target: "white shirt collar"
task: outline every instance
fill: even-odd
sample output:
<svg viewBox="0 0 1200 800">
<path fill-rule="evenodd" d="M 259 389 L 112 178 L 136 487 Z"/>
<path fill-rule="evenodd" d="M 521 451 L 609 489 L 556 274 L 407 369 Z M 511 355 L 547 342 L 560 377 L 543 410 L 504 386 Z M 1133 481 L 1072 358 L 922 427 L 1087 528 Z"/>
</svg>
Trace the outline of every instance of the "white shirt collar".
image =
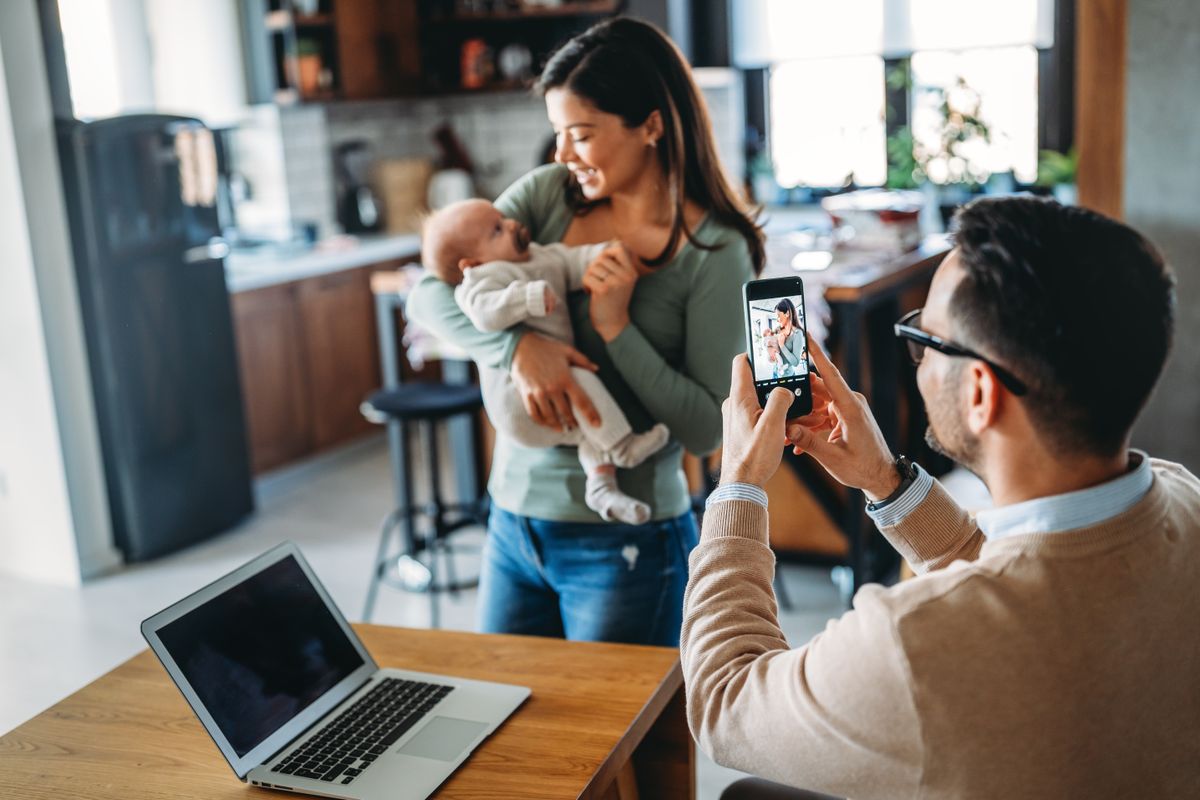
<svg viewBox="0 0 1200 800">
<path fill-rule="evenodd" d="M 1148 457 L 1142 451 L 1132 450 L 1129 460 L 1136 465 L 1124 475 L 1094 487 L 1054 496 L 1039 498 L 1003 507 L 980 512 L 976 515 L 976 522 L 990 542 L 1014 535 L 1063 532 L 1093 526 L 1125 512 L 1143 498 L 1153 484 L 1153 475 Z"/>
</svg>

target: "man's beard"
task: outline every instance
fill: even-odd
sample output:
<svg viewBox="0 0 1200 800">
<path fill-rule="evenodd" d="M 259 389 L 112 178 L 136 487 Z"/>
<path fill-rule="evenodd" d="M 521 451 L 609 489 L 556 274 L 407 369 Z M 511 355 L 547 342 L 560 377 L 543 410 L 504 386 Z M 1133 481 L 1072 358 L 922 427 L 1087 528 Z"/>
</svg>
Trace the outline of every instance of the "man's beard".
<svg viewBox="0 0 1200 800">
<path fill-rule="evenodd" d="M 953 385 L 955 381 L 949 381 L 943 388 L 938 397 L 928 404 L 927 413 L 929 421 L 925 434 L 925 441 L 932 450 L 951 459 L 979 476 L 979 440 L 968 430 L 961 412 L 957 405 L 956 390 Z M 941 431 L 940 436 L 934 429 L 935 422 Z"/>
</svg>

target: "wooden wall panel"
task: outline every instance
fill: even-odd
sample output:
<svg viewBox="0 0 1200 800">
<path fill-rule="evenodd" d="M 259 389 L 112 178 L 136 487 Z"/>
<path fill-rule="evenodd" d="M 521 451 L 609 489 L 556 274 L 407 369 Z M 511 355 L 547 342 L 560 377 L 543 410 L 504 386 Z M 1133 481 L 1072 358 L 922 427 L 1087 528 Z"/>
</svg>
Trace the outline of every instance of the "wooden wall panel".
<svg viewBox="0 0 1200 800">
<path fill-rule="evenodd" d="M 1079 160 L 1077 185 L 1079 204 L 1116 218 L 1123 217 L 1124 143 L 1128 0 L 1076 0 L 1076 143 Z"/>
</svg>

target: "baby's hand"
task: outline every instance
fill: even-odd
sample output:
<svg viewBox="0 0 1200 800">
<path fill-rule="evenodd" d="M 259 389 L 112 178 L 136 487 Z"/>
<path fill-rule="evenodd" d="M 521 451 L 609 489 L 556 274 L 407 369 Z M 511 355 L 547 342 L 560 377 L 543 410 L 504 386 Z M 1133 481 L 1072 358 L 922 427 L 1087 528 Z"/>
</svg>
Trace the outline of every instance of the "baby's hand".
<svg viewBox="0 0 1200 800">
<path fill-rule="evenodd" d="M 550 286 L 546 286 L 544 292 L 544 296 L 545 314 L 548 315 L 554 312 L 557 307 L 558 300 L 555 292 Z"/>
</svg>

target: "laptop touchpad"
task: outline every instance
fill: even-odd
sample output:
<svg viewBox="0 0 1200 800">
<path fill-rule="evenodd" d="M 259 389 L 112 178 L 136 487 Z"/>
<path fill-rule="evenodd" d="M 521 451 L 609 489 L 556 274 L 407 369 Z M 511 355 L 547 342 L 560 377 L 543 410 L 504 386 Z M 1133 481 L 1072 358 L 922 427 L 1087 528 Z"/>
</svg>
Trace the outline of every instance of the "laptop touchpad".
<svg viewBox="0 0 1200 800">
<path fill-rule="evenodd" d="M 488 725 L 483 723 L 439 716 L 434 718 L 411 740 L 397 752 L 405 755 L 416 756 L 444 761 L 455 761 Z"/>
</svg>

